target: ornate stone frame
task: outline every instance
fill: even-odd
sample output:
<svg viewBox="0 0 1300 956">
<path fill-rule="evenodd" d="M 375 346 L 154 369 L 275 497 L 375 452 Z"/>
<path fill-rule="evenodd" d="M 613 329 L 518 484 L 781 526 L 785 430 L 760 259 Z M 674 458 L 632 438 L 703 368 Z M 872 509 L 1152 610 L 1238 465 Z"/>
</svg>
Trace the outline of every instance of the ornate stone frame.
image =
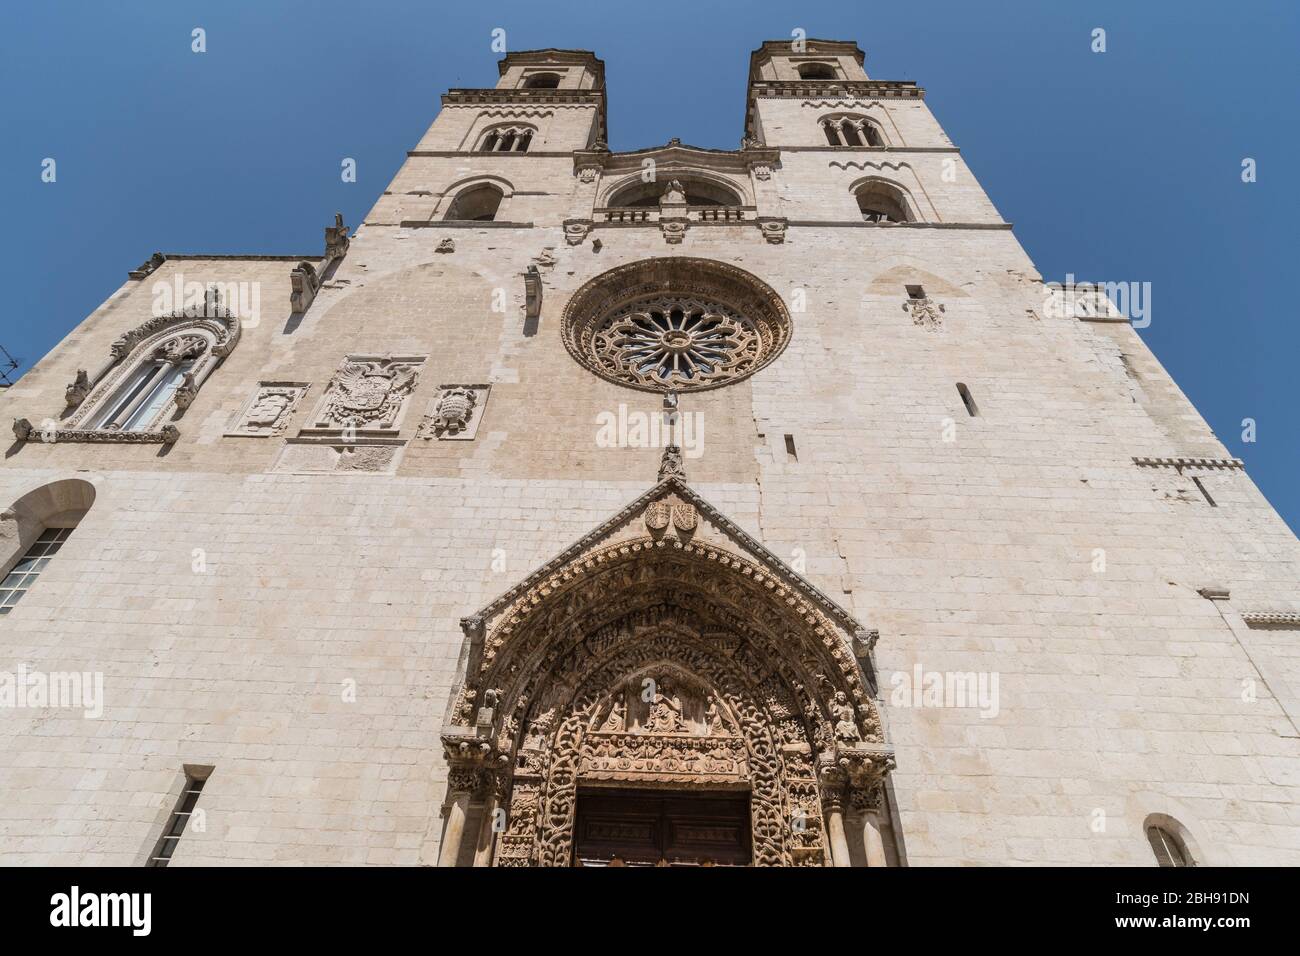
<svg viewBox="0 0 1300 956">
<path fill-rule="evenodd" d="M 81 369 L 66 390 L 67 407 L 76 409 L 63 425 L 51 427 L 52 423 L 36 428 L 24 418 L 14 422 L 15 435 L 21 440 L 68 441 L 150 443 L 169 444 L 177 440 L 180 431 L 168 420 L 189 406 L 207 377 L 233 349 L 240 338 L 241 322 L 231 311 L 221 306 L 214 291 L 210 289 L 201 312 L 182 311 L 155 317 L 123 334 L 111 346 L 109 360 L 92 375 Z M 85 427 L 102 406 L 143 363 L 167 352 L 170 347 L 192 350 L 202 348 L 185 380 L 144 429 L 132 431 Z"/>
<path fill-rule="evenodd" d="M 441 863 L 455 863 L 471 798 L 483 798 L 485 821 L 504 807 L 506 824 L 496 841 L 488 826 L 480 836 L 479 863 L 506 866 L 569 865 L 578 786 L 618 785 L 750 789 L 755 865 L 849 865 L 843 824 L 846 807 L 860 811 L 878 840 L 880 792 L 893 763 L 875 700 L 855 653 L 866 654 L 872 637 L 842 609 L 706 503 L 679 478 L 672 475 L 463 624 L 467 639 L 464 680 L 454 696 L 442 738 L 450 770 Z M 735 724 L 706 736 L 619 732 L 602 726 L 613 694 L 635 675 L 664 669 L 708 687 Z"/>
<path fill-rule="evenodd" d="M 776 360 L 791 339 L 793 324 L 782 299 L 772 288 L 748 272 L 718 261 L 689 257 L 662 257 L 625 264 L 594 277 L 573 293 L 565 309 L 561 325 L 564 344 L 573 358 L 594 374 L 619 386 L 645 391 L 664 391 L 660 386 L 629 381 L 610 373 L 596 357 L 591 340 L 605 319 L 629 303 L 661 294 L 697 298 L 723 304 L 752 324 L 760 340 L 759 354 L 744 370 L 727 379 L 695 385 L 673 384 L 676 391 L 700 391 L 728 385 L 751 376 Z"/>
</svg>

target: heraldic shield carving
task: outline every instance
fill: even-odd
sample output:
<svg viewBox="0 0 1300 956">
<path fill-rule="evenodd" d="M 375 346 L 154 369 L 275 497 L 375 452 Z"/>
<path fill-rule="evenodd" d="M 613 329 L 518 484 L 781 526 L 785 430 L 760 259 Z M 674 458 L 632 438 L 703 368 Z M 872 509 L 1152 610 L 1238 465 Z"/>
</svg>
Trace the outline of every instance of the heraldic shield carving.
<svg viewBox="0 0 1300 956">
<path fill-rule="evenodd" d="M 566 866 L 574 865 L 575 815 L 581 791 L 612 788 L 748 795 L 751 863 L 761 866 L 851 865 L 845 833 L 864 832 L 866 858 L 884 859 L 878 843 L 880 794 L 893 763 L 874 697 L 854 650 L 869 647 L 868 633 L 843 610 L 674 476 L 666 479 L 462 624 L 467 641 L 466 668 L 442 731 L 449 779 L 437 860 L 455 866 L 463 841 L 477 842 L 475 865 Z M 465 833 L 470 805 L 482 805 L 478 835 Z"/>
</svg>

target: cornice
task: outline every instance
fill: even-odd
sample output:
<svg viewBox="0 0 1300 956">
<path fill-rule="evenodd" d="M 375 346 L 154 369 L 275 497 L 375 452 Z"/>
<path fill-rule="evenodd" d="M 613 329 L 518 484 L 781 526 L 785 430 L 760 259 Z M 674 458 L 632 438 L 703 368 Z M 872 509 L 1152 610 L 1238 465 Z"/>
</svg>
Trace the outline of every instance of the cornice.
<svg viewBox="0 0 1300 956">
<path fill-rule="evenodd" d="M 1300 612 L 1290 611 L 1263 611 L 1259 612 L 1243 612 L 1242 617 L 1249 628 L 1256 629 L 1300 629 Z"/>
<path fill-rule="evenodd" d="M 749 98 L 769 98 L 814 97 L 833 100 L 856 96 L 920 99 L 925 97 L 925 90 L 911 81 L 795 80 L 756 80 L 749 83 Z"/>
<path fill-rule="evenodd" d="M 1134 464 L 1141 467 L 1170 467 L 1178 469 L 1189 467 L 1217 469 L 1231 469 L 1244 470 L 1244 463 L 1240 458 L 1159 457 L 1133 457 Z"/>
<path fill-rule="evenodd" d="M 603 142 L 607 137 L 607 120 L 606 99 L 603 89 L 542 89 L 452 88 L 440 98 L 443 106 L 514 103 L 525 105 L 550 104 L 572 104 L 589 105 L 597 109 L 599 119 L 597 135 Z"/>
<path fill-rule="evenodd" d="M 889 230 L 934 229 L 969 230 L 1013 230 L 1014 224 L 1005 222 L 995 223 L 931 222 L 912 222 L 902 223 L 857 221 L 797 220 L 792 219 L 788 221 L 789 226 L 816 227 L 857 228 Z"/>
<path fill-rule="evenodd" d="M 843 80 L 825 81 L 799 80 L 778 81 L 768 80 L 750 80 L 747 90 L 744 128 L 747 136 L 753 136 L 755 103 L 759 99 L 772 99 L 808 97 L 829 100 L 855 98 L 860 96 L 894 99 L 924 99 L 925 91 L 911 81 L 847 81 Z"/>
<path fill-rule="evenodd" d="M 680 163 L 714 169 L 729 168 L 738 172 L 747 170 L 751 165 L 759 164 L 771 166 L 779 161 L 781 149 L 765 147 L 750 147 L 737 150 L 728 150 L 698 147 L 671 140 L 666 144 L 623 152 L 613 152 L 602 149 L 573 150 L 574 172 L 586 167 L 594 167 L 616 171 L 640 169 L 643 159 L 651 158 L 662 164 Z"/>
</svg>

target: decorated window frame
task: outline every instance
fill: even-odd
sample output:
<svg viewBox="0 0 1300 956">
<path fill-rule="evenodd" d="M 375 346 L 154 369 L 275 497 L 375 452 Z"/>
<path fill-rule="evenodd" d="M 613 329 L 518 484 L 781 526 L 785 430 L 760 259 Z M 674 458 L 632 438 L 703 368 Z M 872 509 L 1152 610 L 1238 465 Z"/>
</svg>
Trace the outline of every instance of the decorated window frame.
<svg viewBox="0 0 1300 956">
<path fill-rule="evenodd" d="M 191 404 L 205 381 L 239 341 L 241 321 L 221 304 L 215 290 L 209 290 L 201 313 L 182 311 L 156 317 L 123 334 L 111 346 L 109 359 L 92 375 L 81 369 L 65 392 L 67 408 L 74 410 L 61 421 L 47 420 L 38 428 L 25 419 L 15 420 L 14 431 L 19 440 L 162 443 L 171 445 L 180 435 L 173 420 Z"/>
</svg>

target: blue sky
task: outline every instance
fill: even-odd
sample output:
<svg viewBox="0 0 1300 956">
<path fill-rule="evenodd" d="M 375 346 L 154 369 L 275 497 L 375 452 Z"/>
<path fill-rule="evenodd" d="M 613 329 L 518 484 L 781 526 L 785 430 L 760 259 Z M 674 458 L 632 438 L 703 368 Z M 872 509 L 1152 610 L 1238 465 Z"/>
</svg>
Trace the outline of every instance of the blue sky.
<svg viewBox="0 0 1300 956">
<path fill-rule="evenodd" d="M 809 36 L 857 40 L 874 78 L 915 80 L 927 89 L 929 104 L 1045 277 L 1152 283 L 1152 323 L 1141 335 L 1293 528 L 1300 527 L 1300 431 L 1293 388 L 1300 331 L 1286 292 L 1296 270 L 1300 4 L 1292 2 L 1013 2 L 671 2 L 654 3 L 275 0 L 48 0 L 0 9 L 0 208 L 4 213 L 0 342 L 30 368 L 153 251 L 303 254 L 321 249 L 323 227 L 338 209 L 355 225 L 433 118 L 443 89 L 491 85 L 497 77 L 491 31 L 503 28 L 510 48 L 589 47 L 606 61 L 611 145 L 616 150 L 659 144 L 674 136 L 699 146 L 736 148 L 741 132 L 748 53 L 764 39 L 786 38 L 798 27 Z M 357 159 L 357 183 L 340 180 L 342 158 Z M 58 182 L 41 183 L 41 162 L 56 158 Z M 1241 183 L 1241 161 L 1256 159 L 1258 182 Z M 207 53 L 190 52 L 193 28 L 206 29 Z M 1090 33 L 1105 28 L 1107 52 L 1092 53 Z M 1245 417 L 1257 422 L 1256 442 L 1241 440 Z"/>
</svg>

